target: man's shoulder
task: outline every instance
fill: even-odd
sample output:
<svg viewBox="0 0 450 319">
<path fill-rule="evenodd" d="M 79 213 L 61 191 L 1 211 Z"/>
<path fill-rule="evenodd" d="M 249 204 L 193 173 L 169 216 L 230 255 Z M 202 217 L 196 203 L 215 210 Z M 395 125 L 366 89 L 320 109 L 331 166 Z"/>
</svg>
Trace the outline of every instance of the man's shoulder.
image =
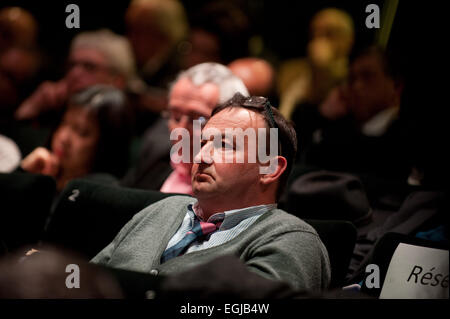
<svg viewBox="0 0 450 319">
<path fill-rule="evenodd" d="M 192 204 L 196 202 L 196 200 L 194 197 L 187 195 L 178 194 L 174 194 L 166 197 L 149 205 L 144 209 L 151 209 L 155 207 L 158 207 L 158 209 L 166 208 L 170 209 L 174 209 L 179 207 L 181 208 L 182 207 L 187 208 L 187 205 Z"/>
<path fill-rule="evenodd" d="M 298 232 L 303 232 L 312 234 L 317 235 L 316 230 L 310 225 L 303 220 L 281 209 L 274 209 L 263 215 L 265 217 L 261 219 L 261 222 L 274 230 L 289 232 L 291 231 Z"/>
<path fill-rule="evenodd" d="M 139 225 L 142 226 L 159 224 L 157 225 L 164 225 L 168 222 L 173 222 L 177 220 L 180 216 L 185 216 L 187 208 L 189 204 L 193 204 L 196 200 L 195 198 L 189 196 L 179 195 L 173 195 L 154 202 L 144 208 L 138 213 L 134 215 L 133 220 L 129 222 L 128 226 L 133 228 Z"/>
</svg>

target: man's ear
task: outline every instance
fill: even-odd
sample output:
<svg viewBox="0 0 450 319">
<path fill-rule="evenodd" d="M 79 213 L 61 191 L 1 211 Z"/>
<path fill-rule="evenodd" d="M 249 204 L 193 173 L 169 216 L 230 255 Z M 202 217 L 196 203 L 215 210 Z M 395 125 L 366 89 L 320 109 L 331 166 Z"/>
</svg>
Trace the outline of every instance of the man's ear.
<svg viewBox="0 0 450 319">
<path fill-rule="evenodd" d="M 274 160 L 274 169 L 271 169 L 269 173 L 260 175 L 260 182 L 264 185 L 269 185 L 279 180 L 282 174 L 283 174 L 287 167 L 287 161 L 285 157 L 281 156 L 277 156 Z M 271 161 L 266 165 L 268 166 L 273 161 Z"/>
</svg>

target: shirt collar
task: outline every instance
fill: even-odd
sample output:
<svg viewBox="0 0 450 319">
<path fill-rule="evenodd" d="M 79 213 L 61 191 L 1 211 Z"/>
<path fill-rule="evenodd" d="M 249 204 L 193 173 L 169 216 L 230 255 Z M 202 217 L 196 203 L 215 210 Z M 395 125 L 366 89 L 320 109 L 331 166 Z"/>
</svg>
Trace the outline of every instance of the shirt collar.
<svg viewBox="0 0 450 319">
<path fill-rule="evenodd" d="M 363 125 L 362 130 L 363 133 L 368 136 L 380 136 L 384 134 L 387 130 L 390 124 L 398 117 L 399 111 L 399 107 L 391 107 L 381 111 L 374 116 Z"/>
<path fill-rule="evenodd" d="M 239 224 L 242 221 L 248 218 L 261 215 L 273 209 L 277 209 L 277 204 L 275 203 L 273 204 L 259 205 L 216 213 L 209 217 L 207 222 L 211 222 L 216 223 L 222 221 L 222 223 L 219 230 L 224 230 L 232 228 Z M 188 205 L 188 211 L 190 211 L 201 220 L 203 221 L 202 210 L 197 201 L 194 203 Z"/>
</svg>

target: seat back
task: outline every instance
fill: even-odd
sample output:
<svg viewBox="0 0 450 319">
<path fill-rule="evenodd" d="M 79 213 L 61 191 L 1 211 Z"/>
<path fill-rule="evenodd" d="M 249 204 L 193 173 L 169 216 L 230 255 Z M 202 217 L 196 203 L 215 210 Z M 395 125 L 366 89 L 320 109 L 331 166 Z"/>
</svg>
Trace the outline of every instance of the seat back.
<svg viewBox="0 0 450 319">
<path fill-rule="evenodd" d="M 68 184 L 61 195 L 43 237 L 44 242 L 60 246 L 84 254 L 87 258 L 91 258 L 112 241 L 123 226 L 138 212 L 147 206 L 172 194 L 113 186 L 108 186 L 85 180 L 75 179 Z"/>
<path fill-rule="evenodd" d="M 15 172 L 7 174 L 0 173 L 0 241 L 4 244 L 0 250 L 5 250 L 9 251 L 14 250 L 24 245 L 32 244 L 37 242 L 42 233 L 46 219 L 49 214 L 52 201 L 55 195 L 56 188 L 56 184 L 54 179 L 48 176 L 27 173 L 25 172 Z"/>
<path fill-rule="evenodd" d="M 356 240 L 357 232 L 355 227 L 351 222 L 339 220 L 304 220 L 316 230 L 323 243 L 327 249 L 330 261 L 331 269 L 331 277 L 330 288 L 341 287 L 344 283 L 345 278 L 352 255 Z"/>
</svg>

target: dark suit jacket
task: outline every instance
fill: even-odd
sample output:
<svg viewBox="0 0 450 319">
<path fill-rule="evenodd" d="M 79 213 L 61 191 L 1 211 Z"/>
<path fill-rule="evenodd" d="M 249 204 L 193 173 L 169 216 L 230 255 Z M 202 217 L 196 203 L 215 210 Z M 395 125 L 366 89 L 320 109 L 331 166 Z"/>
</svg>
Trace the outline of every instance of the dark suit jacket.
<svg viewBox="0 0 450 319">
<path fill-rule="evenodd" d="M 167 124 L 167 120 L 160 118 L 149 128 L 145 132 L 142 139 L 141 149 L 139 157 L 135 166 L 131 168 L 122 180 L 120 185 L 128 187 L 152 190 L 159 190 L 164 182 L 172 171 L 172 167 L 170 165 L 170 149 L 172 145 L 170 141 L 170 136 Z"/>
</svg>

